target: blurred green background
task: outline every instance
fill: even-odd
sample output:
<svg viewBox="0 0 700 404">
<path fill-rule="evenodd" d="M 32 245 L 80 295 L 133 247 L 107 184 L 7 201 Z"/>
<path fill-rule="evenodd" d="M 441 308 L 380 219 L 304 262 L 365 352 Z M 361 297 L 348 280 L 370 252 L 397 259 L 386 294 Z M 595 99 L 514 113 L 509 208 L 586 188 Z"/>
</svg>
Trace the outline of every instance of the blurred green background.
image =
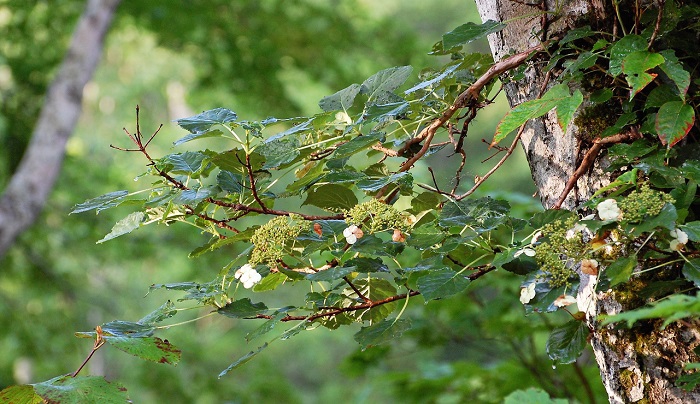
<svg viewBox="0 0 700 404">
<path fill-rule="evenodd" d="M 414 65 L 414 78 L 422 67 L 437 67 L 446 60 L 426 55 L 442 34 L 467 21 L 479 22 L 471 0 L 370 0 L 124 1 L 120 6 L 106 42 L 101 65 L 84 91 L 83 112 L 78 128 L 70 140 L 62 173 L 41 217 L 0 262 L 0 389 L 12 384 L 37 382 L 74 371 L 90 351 L 91 343 L 72 334 L 115 319 L 135 321 L 178 294 L 158 290 L 147 295 L 149 284 L 209 280 L 232 258 L 213 254 L 190 260 L 186 255 L 208 239 L 187 226 L 147 227 L 104 244 L 95 245 L 118 220 L 130 213 L 128 206 L 93 214 L 67 215 L 75 204 L 116 189 L 137 190 L 135 178 L 146 169 L 140 155 L 114 151 L 109 144 L 129 146 L 121 127 L 134 131 L 136 104 L 141 106 L 141 128 L 147 135 L 161 123 L 165 125 L 151 147 L 154 157 L 171 152 L 172 142 L 185 134 L 171 121 L 217 107 L 230 108 L 247 120 L 317 113 L 317 100 L 389 66 Z M 249 363 L 219 380 L 216 374 L 257 345 L 247 345 L 243 336 L 259 324 L 217 316 L 164 331 L 162 335 L 184 351 L 177 367 L 148 363 L 109 347 L 99 350 L 84 372 L 124 383 L 134 402 L 211 403 L 324 402 L 499 402 L 514 389 L 537 386 L 556 396 L 589 403 L 591 397 L 604 397 L 593 362 L 588 353 L 575 365 L 553 367 L 543 352 L 548 330 L 567 319 L 565 314 L 525 317 L 518 299 L 520 279 L 508 273 L 494 273 L 458 297 L 425 305 L 417 298 L 407 312 L 415 328 L 394 344 L 360 351 L 352 336 L 358 326 L 332 332 L 321 328 L 273 345 Z M 84 1 L 0 0 L 0 189 L 6 185 L 28 142 L 48 85 L 63 56 Z M 534 189 L 522 153 L 518 153 L 482 191 L 509 199 L 524 216 L 539 208 L 531 195 Z M 465 177 L 482 174 L 489 169 L 487 143 L 506 107 L 501 96 L 498 105 L 482 111 L 467 146 L 470 160 Z M 256 299 L 284 305 L 286 295 L 278 290 L 274 296 L 252 296 Z M 489 52 L 485 41 L 474 45 L 474 51 Z M 299 294 L 291 287 L 289 297 Z"/>
</svg>

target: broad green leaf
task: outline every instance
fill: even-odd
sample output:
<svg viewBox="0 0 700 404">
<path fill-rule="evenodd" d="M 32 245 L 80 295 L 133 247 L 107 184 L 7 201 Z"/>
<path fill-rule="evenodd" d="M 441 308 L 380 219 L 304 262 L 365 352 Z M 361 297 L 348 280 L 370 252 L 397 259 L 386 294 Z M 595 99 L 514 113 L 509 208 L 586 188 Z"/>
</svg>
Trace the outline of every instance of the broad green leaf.
<svg viewBox="0 0 700 404">
<path fill-rule="evenodd" d="M 326 210 L 335 211 L 341 209 L 349 209 L 357 205 L 358 200 L 352 190 L 344 186 L 335 184 L 325 184 L 315 188 L 309 192 L 308 192 L 306 200 L 301 205 L 312 205 Z"/>
<path fill-rule="evenodd" d="M 0 402 L 6 403 L 29 404 L 44 404 L 45 402 L 43 398 L 35 392 L 34 386 L 29 385 L 12 385 L 0 391 Z"/>
<path fill-rule="evenodd" d="M 261 281 L 253 287 L 253 291 L 258 292 L 274 290 L 285 282 L 288 278 L 286 275 L 280 272 L 270 273 L 264 277 Z"/>
<path fill-rule="evenodd" d="M 693 126 L 695 121 L 695 113 L 692 107 L 680 101 L 671 101 L 662 105 L 658 112 L 655 126 L 656 130 L 663 145 L 670 147 L 673 146 L 685 137 Z"/>
<path fill-rule="evenodd" d="M 138 323 L 148 325 L 152 325 L 163 321 L 174 316 L 177 312 L 174 304 L 169 300 L 157 309 L 147 315 L 138 321 Z"/>
<path fill-rule="evenodd" d="M 605 276 L 610 280 L 610 287 L 613 287 L 620 283 L 627 282 L 631 276 L 637 263 L 637 259 L 636 255 L 631 255 L 631 256 L 620 258 L 607 267 L 604 271 Z"/>
<path fill-rule="evenodd" d="M 231 371 L 243 365 L 249 361 L 263 350 L 268 347 L 268 343 L 265 343 L 255 351 L 252 351 L 242 357 L 221 372 L 218 376 L 220 378 L 224 376 Z"/>
<path fill-rule="evenodd" d="M 264 169 L 275 168 L 290 163 L 300 154 L 299 150 L 300 144 L 299 140 L 295 137 L 287 137 L 265 142 L 256 149 L 265 159 Z"/>
<path fill-rule="evenodd" d="M 394 103 L 381 104 L 371 103 L 362 116 L 362 122 L 377 122 L 382 123 L 396 118 L 396 116 L 403 114 L 409 110 L 410 104 L 405 101 L 392 102 Z"/>
<path fill-rule="evenodd" d="M 379 301 L 397 294 L 396 287 L 386 279 L 372 278 L 368 276 L 363 276 L 353 280 L 354 284 L 364 296 L 373 301 Z M 396 303 L 389 303 L 373 307 L 370 309 L 359 310 L 346 313 L 347 317 L 363 321 L 370 321 L 377 322 L 382 320 L 394 311 L 396 307 Z M 352 288 L 348 287 L 343 290 L 343 295 L 352 302 L 363 303 Z"/>
<path fill-rule="evenodd" d="M 696 287 L 700 288 L 700 258 L 691 258 L 684 264 L 682 272 L 685 278 L 693 282 Z"/>
<path fill-rule="evenodd" d="M 341 110 L 345 111 L 352 106 L 355 98 L 362 88 L 359 84 L 353 84 L 348 87 L 333 94 L 325 97 L 319 101 L 319 107 L 324 111 L 328 112 Z"/>
<path fill-rule="evenodd" d="M 356 272 L 366 273 L 385 272 L 389 271 L 388 267 L 386 266 L 380 258 L 358 257 L 349 260 L 343 264 L 345 265 L 354 267 Z"/>
<path fill-rule="evenodd" d="M 267 306 L 261 302 L 253 304 L 249 298 L 242 299 L 239 299 L 232 302 L 217 310 L 217 312 L 228 317 L 235 318 L 245 318 L 254 317 L 260 314 L 265 314 L 268 310 Z"/>
<path fill-rule="evenodd" d="M 506 24 L 492 20 L 488 20 L 482 24 L 466 23 L 443 35 L 442 40 L 444 50 L 448 50 L 454 47 L 466 44 L 492 33 L 500 31 L 506 27 Z"/>
<path fill-rule="evenodd" d="M 356 271 L 356 268 L 351 266 L 345 267 L 335 267 L 323 270 L 312 274 L 308 274 L 305 276 L 307 280 L 314 281 L 334 281 L 350 274 Z"/>
<path fill-rule="evenodd" d="M 131 403 L 126 390 L 121 384 L 109 382 L 100 376 L 79 376 L 73 377 L 69 375 L 60 376 L 44 382 L 33 384 L 34 391 L 47 403 L 75 404 L 117 404 Z"/>
<path fill-rule="evenodd" d="M 223 190 L 227 192 L 235 194 L 243 192 L 244 188 L 243 186 L 244 182 L 242 175 L 228 171 L 224 170 L 220 170 L 216 177 L 217 181 L 217 185 Z"/>
<path fill-rule="evenodd" d="M 564 399 L 552 399 L 546 391 L 535 388 L 529 388 L 526 390 L 517 390 L 505 397 L 504 404 L 566 404 L 569 402 Z"/>
<path fill-rule="evenodd" d="M 664 318 L 664 322 L 662 328 L 673 322 L 686 317 L 696 317 L 700 316 L 700 295 L 692 296 L 678 294 L 674 294 L 649 306 L 643 308 L 627 311 L 611 316 L 606 316 L 603 318 L 602 325 L 623 321 L 630 327 L 636 322 L 640 320 L 655 318 Z"/>
<path fill-rule="evenodd" d="M 556 111 L 559 125 L 565 133 L 568 127 L 568 126 L 572 120 L 575 112 L 583 102 L 583 96 L 580 90 L 576 90 L 571 97 L 565 98 L 556 106 Z"/>
<path fill-rule="evenodd" d="M 585 322 L 576 320 L 571 320 L 553 330 L 546 344 L 546 349 L 549 357 L 554 361 L 564 364 L 573 363 L 581 354 L 586 345 L 588 336 L 590 331 Z"/>
<path fill-rule="evenodd" d="M 688 236 L 689 240 L 696 242 L 700 241 L 700 221 L 694 221 L 692 222 L 688 222 L 683 225 L 679 226 Z"/>
<path fill-rule="evenodd" d="M 565 84 L 558 84 L 549 89 L 540 99 L 529 100 L 515 107 L 504 117 L 498 125 L 492 144 L 497 144 L 502 140 L 510 133 L 531 119 L 537 118 L 544 115 L 554 108 L 559 108 L 560 104 L 564 111 L 559 118 L 561 127 L 568 126 L 568 121 L 565 126 L 561 121 L 561 117 L 569 117 L 572 113 L 571 108 L 578 107 L 577 103 L 580 97 L 581 102 L 583 98 L 575 94 L 573 102 L 568 86 Z"/>
<path fill-rule="evenodd" d="M 452 270 L 447 269 L 433 272 L 419 278 L 417 283 L 418 289 L 426 301 L 439 298 L 447 297 L 463 291 L 469 286 L 470 281 L 467 277 Z"/>
<path fill-rule="evenodd" d="M 170 154 L 161 159 L 159 163 L 173 168 L 168 171 L 170 172 L 179 174 L 190 175 L 199 171 L 202 167 L 202 165 L 207 157 L 204 153 L 187 151 L 183 153 Z"/>
<path fill-rule="evenodd" d="M 681 375 L 676 381 L 675 385 L 687 391 L 691 391 L 695 389 L 700 383 L 700 372 L 696 371 L 695 373 L 685 374 Z M 684 367 L 685 370 L 695 370 L 700 369 L 700 363 L 686 363 Z"/>
<path fill-rule="evenodd" d="M 673 101 L 682 101 L 672 87 L 664 84 L 658 86 L 651 91 L 647 97 L 644 108 L 645 110 L 651 108 L 656 108 L 660 107 L 668 102 Z"/>
<path fill-rule="evenodd" d="M 483 224 L 488 218 L 501 218 L 509 212 L 509 206 L 507 202 L 493 199 L 489 197 L 474 199 L 466 199 L 459 201 L 446 203 L 440 213 L 439 221 L 439 225 L 445 227 L 463 227 L 469 225 L 478 225 Z"/>
<path fill-rule="evenodd" d="M 278 311 L 271 318 L 264 322 L 256 329 L 246 335 L 245 339 L 249 342 L 258 337 L 265 334 L 270 331 L 287 315 L 286 311 Z"/>
<path fill-rule="evenodd" d="M 535 213 L 529 222 L 530 226 L 536 229 L 540 228 L 546 224 L 561 220 L 565 220 L 574 215 L 571 211 L 560 209 L 551 209 L 544 211 Z"/>
<path fill-rule="evenodd" d="M 128 195 L 128 191 L 124 190 L 112 192 L 88 200 L 82 203 L 75 205 L 71 211 L 70 214 L 88 211 L 95 209 L 97 214 L 98 213 L 103 210 L 116 206 Z"/>
<path fill-rule="evenodd" d="M 103 336 L 108 343 L 116 348 L 145 360 L 161 363 L 165 363 L 174 365 L 179 362 L 181 355 L 181 350 L 170 344 L 168 340 L 163 340 L 157 337 L 137 337 L 115 336 Z"/>
<path fill-rule="evenodd" d="M 367 178 L 367 175 L 361 172 L 353 171 L 345 170 L 347 171 L 334 171 L 327 174 L 323 177 L 323 182 L 327 182 L 332 184 L 347 183 L 355 183 L 363 179 Z"/>
<path fill-rule="evenodd" d="M 399 66 L 385 69 L 376 73 L 364 81 L 361 86 L 361 92 L 367 95 L 370 101 L 379 104 L 384 104 L 393 101 L 398 97 L 392 93 L 407 80 L 412 71 L 412 66 Z"/>
<path fill-rule="evenodd" d="M 411 328 L 411 321 L 404 319 L 385 320 L 387 319 L 367 327 L 362 327 L 361 330 L 354 335 L 354 339 L 361 345 L 363 350 L 367 349 L 369 347 L 392 341 L 393 340 L 399 338 L 403 333 Z"/>
<path fill-rule="evenodd" d="M 396 183 L 400 185 L 408 186 L 412 184 L 412 174 L 405 172 L 400 172 L 383 178 L 375 179 L 363 179 L 357 183 L 357 187 L 365 191 L 372 192 L 377 191 L 389 184 Z"/>
<path fill-rule="evenodd" d="M 143 221 L 145 214 L 142 212 L 133 212 L 123 219 L 117 222 L 113 227 L 110 233 L 97 242 L 99 244 L 112 239 L 131 232 L 139 227 Z"/>
<path fill-rule="evenodd" d="M 237 117 L 236 113 L 230 110 L 223 108 L 216 108 L 202 113 L 192 117 L 180 119 L 176 121 L 180 127 L 194 134 L 201 134 L 209 131 L 212 126 L 236 121 Z"/>
<path fill-rule="evenodd" d="M 203 200 L 217 194 L 217 188 L 207 187 L 196 187 L 198 188 L 187 189 L 182 191 L 177 197 L 173 199 L 173 202 L 177 204 L 188 205 L 195 205 Z"/>
<path fill-rule="evenodd" d="M 690 73 L 684 69 L 672 49 L 670 49 L 659 52 L 664 57 L 665 61 L 664 63 L 660 65 L 661 70 L 672 80 L 675 85 L 679 95 L 684 98 L 688 90 L 690 83 Z"/>
<path fill-rule="evenodd" d="M 247 171 L 244 165 L 246 159 L 246 155 L 245 151 L 238 149 L 233 149 L 213 156 L 211 160 L 214 164 L 222 170 L 224 170 L 236 173 L 241 173 L 247 176 Z M 256 152 L 250 152 L 250 164 L 253 171 L 261 170 L 265 159 L 263 156 Z"/>
<path fill-rule="evenodd" d="M 592 36 L 597 34 L 597 32 L 592 30 L 590 26 L 584 26 L 567 31 L 566 35 L 559 42 L 560 46 L 570 42 L 580 39 Z"/>
<path fill-rule="evenodd" d="M 366 149 L 375 144 L 384 140 L 385 134 L 380 132 L 375 132 L 367 135 L 358 136 L 343 144 L 338 147 L 333 154 L 333 158 L 338 159 L 347 157 Z"/>
<path fill-rule="evenodd" d="M 610 56 L 609 73 L 616 77 L 622 72 L 622 65 L 624 58 L 633 52 L 646 50 L 648 43 L 644 38 L 638 35 L 627 35 L 623 37 L 612 46 L 610 52 Z"/>
<path fill-rule="evenodd" d="M 441 242 L 447 237 L 447 234 L 433 224 L 419 226 L 411 232 L 407 242 L 409 246 L 422 250 L 429 248 Z"/>
<path fill-rule="evenodd" d="M 657 77 L 657 73 L 648 73 L 647 71 L 663 63 L 666 60 L 659 54 L 643 50 L 630 53 L 623 59 L 622 70 L 626 77 L 627 82 L 631 86 L 632 98 L 649 84 Z"/>
</svg>

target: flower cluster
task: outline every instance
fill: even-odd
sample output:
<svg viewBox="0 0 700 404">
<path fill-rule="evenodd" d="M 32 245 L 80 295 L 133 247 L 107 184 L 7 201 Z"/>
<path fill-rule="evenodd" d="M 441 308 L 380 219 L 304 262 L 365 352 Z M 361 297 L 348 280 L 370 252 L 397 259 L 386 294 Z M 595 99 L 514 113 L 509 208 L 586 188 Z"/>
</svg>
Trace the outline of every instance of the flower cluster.
<svg viewBox="0 0 700 404">
<path fill-rule="evenodd" d="M 362 238 L 364 234 L 362 230 L 357 226 L 356 225 L 352 225 L 343 230 L 343 235 L 346 239 L 346 242 L 351 245 L 356 243 L 358 239 Z"/>
<path fill-rule="evenodd" d="M 276 266 L 276 263 L 283 258 L 285 245 L 293 240 L 304 230 L 308 229 L 308 224 L 298 215 L 291 214 L 288 216 L 279 216 L 274 218 L 264 225 L 257 229 L 251 238 L 251 242 L 254 244 L 249 263 L 255 265 L 264 263 L 272 267 Z"/>
<path fill-rule="evenodd" d="M 346 211 L 346 222 L 350 225 L 358 225 L 362 224 L 366 231 L 370 233 L 392 229 L 403 229 L 407 227 L 407 221 L 397 209 L 390 205 L 383 203 L 378 200 L 373 198 L 366 202 L 361 203 Z"/>
<path fill-rule="evenodd" d="M 653 217 L 658 215 L 666 203 L 673 203 L 675 199 L 668 194 L 651 189 L 646 182 L 639 187 L 639 190 L 632 191 L 629 195 L 619 202 L 620 209 L 622 210 L 622 215 L 626 221 L 633 223 L 640 222 L 646 217 Z"/>
<path fill-rule="evenodd" d="M 245 264 L 235 272 L 234 277 L 238 280 L 243 284 L 244 288 L 249 289 L 261 281 L 262 277 L 250 264 Z"/>
</svg>

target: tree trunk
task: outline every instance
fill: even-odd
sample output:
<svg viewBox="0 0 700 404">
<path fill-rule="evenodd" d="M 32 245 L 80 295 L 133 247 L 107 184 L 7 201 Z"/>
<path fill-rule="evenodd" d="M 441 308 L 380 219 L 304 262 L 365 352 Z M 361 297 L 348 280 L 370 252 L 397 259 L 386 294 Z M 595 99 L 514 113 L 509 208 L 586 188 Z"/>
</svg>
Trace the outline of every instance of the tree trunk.
<svg viewBox="0 0 700 404">
<path fill-rule="evenodd" d="M 91 78 L 100 58 L 105 35 L 111 23 L 116 8 L 120 0 L 90 0 L 78 23 L 70 44 L 56 77 L 49 88 L 44 105 L 28 146 L 17 169 L 0 200 L 0 257 L 2 257 L 18 235 L 33 223 L 41 211 L 60 171 L 65 151 L 66 142 L 73 131 L 81 112 L 83 87 Z"/>
<path fill-rule="evenodd" d="M 699 360 L 693 349 L 700 344 L 700 332 L 694 327 L 676 323 L 663 330 L 651 321 L 643 327 L 617 329 L 613 326 L 601 327 L 596 322 L 597 314 L 616 314 L 624 308 L 617 300 L 613 292 L 595 294 L 588 286 L 595 284 L 595 277 L 583 274 L 578 299 L 580 310 L 586 310 L 587 321 L 592 330 L 591 343 L 610 402 L 617 403 L 643 401 L 657 403 L 685 403 L 700 402 L 700 393 L 685 391 L 674 386 L 675 379 L 680 375 L 683 363 Z M 482 20 L 510 21 L 503 31 L 489 35 L 489 42 L 496 62 L 507 55 L 533 47 L 543 41 L 543 26 L 547 38 L 563 35 L 569 29 L 590 24 L 596 29 L 612 32 L 614 12 L 610 9 L 612 2 L 599 0 L 573 0 L 565 2 L 545 0 L 545 5 L 528 5 L 524 2 L 508 0 L 475 0 Z M 576 169 L 585 150 L 579 150 L 576 127 L 572 124 L 563 134 L 551 110 L 547 116 L 529 123 L 521 139 L 541 201 L 546 208 L 552 208 L 561 195 L 567 182 Z M 526 71 L 524 80 L 506 84 L 507 97 L 512 107 L 537 96 L 543 83 L 552 86 L 553 77 L 546 83 L 544 68 L 548 61 L 535 59 Z M 598 189 L 611 181 L 604 171 L 605 161 L 603 157 L 598 159 L 592 171 L 581 177 L 562 207 L 571 209 L 588 199 Z M 559 18 L 552 22 L 543 20 L 541 13 L 543 7 L 552 12 L 557 5 L 564 8 L 558 11 Z"/>
</svg>

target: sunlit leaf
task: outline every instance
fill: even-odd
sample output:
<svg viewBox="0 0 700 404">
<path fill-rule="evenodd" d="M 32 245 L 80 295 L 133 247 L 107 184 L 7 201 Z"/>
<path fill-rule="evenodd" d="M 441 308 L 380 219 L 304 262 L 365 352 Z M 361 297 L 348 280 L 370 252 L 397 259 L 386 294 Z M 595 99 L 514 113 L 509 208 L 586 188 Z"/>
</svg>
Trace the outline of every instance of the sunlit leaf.
<svg viewBox="0 0 700 404">
<path fill-rule="evenodd" d="M 43 398 L 35 392 L 34 386 L 29 385 L 12 385 L 0 391 L 0 402 L 6 403 L 39 404 L 44 404 L 45 402 Z"/>
<path fill-rule="evenodd" d="M 664 318 L 663 328 L 673 322 L 686 317 L 696 317 L 700 316 L 700 295 L 692 296 L 678 294 L 674 294 L 649 306 L 642 308 L 623 312 L 603 318 L 602 325 L 624 321 L 629 328 L 636 322 L 640 320 L 655 318 Z"/>
<path fill-rule="evenodd" d="M 319 101 L 319 107 L 324 111 L 328 112 L 332 111 L 347 110 L 353 105 L 355 97 L 359 94 L 361 87 L 359 84 L 353 84 L 348 87 L 333 94 L 325 97 Z"/>
<path fill-rule="evenodd" d="M 647 73 L 647 71 L 665 62 L 664 57 L 657 53 L 650 52 L 646 50 L 642 50 L 629 53 L 623 60 L 622 70 L 626 77 L 627 82 L 632 88 L 632 98 L 654 80 L 657 74 L 653 73 Z"/>
<path fill-rule="evenodd" d="M 627 257 L 621 257 L 615 261 L 604 270 L 604 275 L 610 280 L 610 287 L 613 287 L 621 283 L 626 282 L 629 280 L 637 263 L 637 258 L 635 254 Z"/>
<path fill-rule="evenodd" d="M 610 52 L 610 58 L 609 73 L 616 76 L 622 73 L 622 65 L 624 58 L 628 56 L 631 53 L 637 51 L 643 51 L 647 49 L 648 44 L 646 40 L 639 35 L 627 35 L 623 37 L 612 46 Z"/>
<path fill-rule="evenodd" d="M 187 151 L 183 153 L 170 154 L 161 159 L 160 163 L 173 167 L 168 171 L 175 173 L 189 175 L 198 172 L 202 167 L 202 165 L 207 157 L 204 153 Z"/>
<path fill-rule="evenodd" d="M 264 142 L 257 150 L 265 159 L 264 169 L 272 168 L 276 168 L 291 162 L 300 154 L 299 150 L 300 144 L 299 140 L 295 137 L 286 137 L 280 139 Z"/>
<path fill-rule="evenodd" d="M 384 134 L 379 132 L 375 132 L 367 135 L 357 136 L 348 142 L 341 145 L 337 148 L 333 154 L 333 158 L 342 158 L 350 156 L 358 152 L 366 149 L 375 144 L 384 140 Z"/>
<path fill-rule="evenodd" d="M 127 234 L 136 229 L 141 225 L 145 216 L 144 212 L 133 212 L 123 219 L 117 222 L 113 227 L 110 233 L 97 242 L 98 244 L 113 239 L 122 235 Z"/>
<path fill-rule="evenodd" d="M 361 92 L 367 95 L 370 101 L 379 104 L 384 104 L 391 101 L 395 101 L 396 97 L 395 95 L 392 97 L 394 91 L 407 80 L 412 71 L 412 66 L 399 66 L 381 70 L 370 77 L 363 82 L 361 88 Z"/>
</svg>

